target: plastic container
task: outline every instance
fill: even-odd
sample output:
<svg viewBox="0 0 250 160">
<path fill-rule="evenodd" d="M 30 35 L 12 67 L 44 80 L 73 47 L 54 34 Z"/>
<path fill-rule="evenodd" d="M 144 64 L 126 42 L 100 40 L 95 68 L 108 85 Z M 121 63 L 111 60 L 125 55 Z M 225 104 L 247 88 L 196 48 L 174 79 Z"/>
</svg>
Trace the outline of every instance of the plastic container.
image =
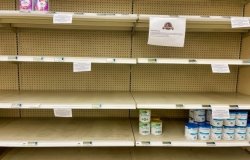
<svg viewBox="0 0 250 160">
<path fill-rule="evenodd" d="M 250 141 L 250 120 L 247 125 L 247 130 L 246 139 Z"/>
<path fill-rule="evenodd" d="M 206 110 L 206 121 L 209 122 L 211 121 L 212 115 L 212 110 Z"/>
<path fill-rule="evenodd" d="M 229 127 L 231 126 L 227 127 L 229 126 L 224 126 L 223 129 L 222 139 L 225 140 L 234 140 L 235 136 L 235 127 Z"/>
<path fill-rule="evenodd" d="M 34 7 L 35 5 L 34 9 L 37 11 L 49 11 L 49 0 L 35 0 L 35 1 L 34 5 L 35 3 Z"/>
<path fill-rule="evenodd" d="M 32 11 L 33 9 L 33 0 L 19 0 L 19 10 L 22 11 Z"/>
<path fill-rule="evenodd" d="M 197 122 L 205 122 L 206 118 L 206 110 L 194 110 L 194 115 L 193 113 L 194 117 L 194 121 Z"/>
<path fill-rule="evenodd" d="M 221 140 L 222 140 L 222 136 L 223 128 L 221 127 L 217 127 L 211 126 L 211 139 L 216 141 Z"/>
<path fill-rule="evenodd" d="M 186 123 L 185 126 L 185 136 L 187 140 L 197 140 L 198 138 L 198 125 L 194 123 Z"/>
<path fill-rule="evenodd" d="M 201 123 L 203 124 L 199 124 L 198 137 L 199 140 L 209 140 L 210 139 L 210 135 L 211 125 L 210 125 L 206 123 Z"/>
<path fill-rule="evenodd" d="M 235 140 L 246 140 L 246 136 L 247 128 L 246 127 L 236 126 L 235 131 Z"/>
<path fill-rule="evenodd" d="M 236 126 L 246 127 L 247 126 L 248 112 L 246 111 L 237 111 L 236 116 Z"/>
<path fill-rule="evenodd" d="M 139 133 L 142 135 L 150 135 L 150 123 L 147 123 L 139 122 Z"/>
<path fill-rule="evenodd" d="M 152 120 L 151 125 L 151 134 L 154 135 L 162 135 L 162 121 L 160 120 Z"/>
<path fill-rule="evenodd" d="M 151 119 L 151 110 L 139 110 L 139 121 L 145 123 L 150 123 Z"/>
<path fill-rule="evenodd" d="M 230 111 L 230 118 L 229 119 L 225 119 L 223 123 L 225 127 L 226 126 L 235 126 L 236 124 L 236 111 Z"/>
<path fill-rule="evenodd" d="M 223 119 L 211 119 L 210 124 L 215 127 L 222 127 L 223 125 Z"/>
</svg>

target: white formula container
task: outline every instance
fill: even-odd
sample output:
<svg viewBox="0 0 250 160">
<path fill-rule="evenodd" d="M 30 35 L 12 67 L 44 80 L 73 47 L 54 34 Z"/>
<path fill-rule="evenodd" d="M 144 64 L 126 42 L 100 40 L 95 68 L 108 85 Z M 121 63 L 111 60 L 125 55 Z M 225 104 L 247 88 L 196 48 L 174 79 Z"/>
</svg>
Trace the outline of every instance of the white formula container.
<svg viewBox="0 0 250 160">
<path fill-rule="evenodd" d="M 235 126 L 236 124 L 236 111 L 230 111 L 230 118 L 229 119 L 225 119 L 223 123 L 224 123 L 224 126 Z"/>
<path fill-rule="evenodd" d="M 139 110 L 139 121 L 145 123 L 150 123 L 151 119 L 151 110 Z"/>
<path fill-rule="evenodd" d="M 187 140 L 197 140 L 198 138 L 198 125 L 193 123 L 186 123 L 185 126 L 185 136 Z"/>
<path fill-rule="evenodd" d="M 223 125 L 223 119 L 211 119 L 210 124 L 215 127 L 222 127 Z"/>
<path fill-rule="evenodd" d="M 245 127 L 236 126 L 235 131 L 235 140 L 246 140 L 246 136 L 247 128 Z"/>
<path fill-rule="evenodd" d="M 221 140 L 222 140 L 222 134 L 223 128 L 221 127 L 217 127 L 211 126 L 211 139 L 216 141 Z"/>
<path fill-rule="evenodd" d="M 199 140 L 209 140 L 210 139 L 210 135 L 211 125 L 206 123 L 201 123 L 203 124 L 199 124 L 198 137 Z"/>
<path fill-rule="evenodd" d="M 193 113 L 194 117 L 194 121 L 197 122 L 205 122 L 206 118 L 206 110 L 204 110 L 196 109 L 198 110 L 194 110 L 194 115 Z"/>
<path fill-rule="evenodd" d="M 237 111 L 236 116 L 236 126 L 246 127 L 247 126 L 248 112 L 246 111 Z"/>
<path fill-rule="evenodd" d="M 150 123 L 147 123 L 139 122 L 139 133 L 142 135 L 150 135 Z"/>
<path fill-rule="evenodd" d="M 206 110 L 206 121 L 209 122 L 211 121 L 212 115 L 212 110 Z"/>
<path fill-rule="evenodd" d="M 229 127 L 231 126 L 227 127 L 229 126 L 224 126 L 223 129 L 223 135 L 222 136 L 223 140 L 234 140 L 235 136 L 235 127 Z"/>
<path fill-rule="evenodd" d="M 162 121 L 160 120 L 152 120 L 151 125 L 151 134 L 154 135 L 162 135 Z"/>
</svg>

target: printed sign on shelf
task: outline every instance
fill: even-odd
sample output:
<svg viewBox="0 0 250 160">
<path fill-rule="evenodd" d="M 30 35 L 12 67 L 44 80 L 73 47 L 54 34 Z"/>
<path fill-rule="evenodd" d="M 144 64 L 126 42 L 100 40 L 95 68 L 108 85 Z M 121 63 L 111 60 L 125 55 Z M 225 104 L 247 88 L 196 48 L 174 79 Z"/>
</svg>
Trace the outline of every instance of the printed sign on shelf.
<svg viewBox="0 0 250 160">
<path fill-rule="evenodd" d="M 72 117 L 73 117 L 72 113 L 72 109 L 68 108 L 70 109 L 66 108 L 55 108 L 54 111 L 54 116 L 57 117 L 69 117 L 67 118 Z"/>
<path fill-rule="evenodd" d="M 250 17 L 231 17 L 231 24 L 232 28 L 239 28 L 250 27 Z"/>
<path fill-rule="evenodd" d="M 84 72 L 91 71 L 91 62 L 89 61 L 82 61 L 78 62 L 74 62 L 73 65 L 73 72 Z"/>
<path fill-rule="evenodd" d="M 211 64 L 213 74 L 214 73 L 230 73 L 230 69 L 228 64 Z"/>
<path fill-rule="evenodd" d="M 55 15 L 54 13 L 53 20 L 53 24 L 72 24 L 73 16 L 73 14 L 71 13 L 66 14 L 68 13 L 56 13 Z"/>
<path fill-rule="evenodd" d="M 186 28 L 186 18 L 166 18 L 154 17 L 150 17 L 150 24 L 149 31 L 148 44 L 151 45 L 165 46 L 176 47 L 184 47 L 185 38 Z"/>
<path fill-rule="evenodd" d="M 215 119 L 226 119 L 230 118 L 229 109 L 229 107 L 227 106 L 212 106 L 212 118 Z"/>
</svg>

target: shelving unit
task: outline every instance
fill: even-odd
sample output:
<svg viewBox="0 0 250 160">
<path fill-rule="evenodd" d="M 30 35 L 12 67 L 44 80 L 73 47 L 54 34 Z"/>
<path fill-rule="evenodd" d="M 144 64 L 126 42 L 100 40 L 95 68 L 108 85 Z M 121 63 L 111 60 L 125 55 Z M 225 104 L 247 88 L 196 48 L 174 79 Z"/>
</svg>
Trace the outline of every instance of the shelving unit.
<svg viewBox="0 0 250 160">
<path fill-rule="evenodd" d="M 250 27 L 236 28 L 231 28 L 231 17 L 250 17 L 250 0 L 222 0 L 218 1 L 208 0 L 145 0 L 50 0 L 50 12 L 18 12 L 18 0 L 13 0 L 0 2 L 0 133 L 0 160 L 15 160 L 65 159 L 80 160 L 91 159 L 96 160 L 115 159 L 134 160 L 155 159 L 159 160 L 172 159 L 189 160 L 198 159 L 244 160 L 249 159 L 250 140 L 240 141 L 189 141 L 184 138 L 184 123 L 188 120 L 188 109 L 209 109 L 219 107 L 227 108 L 231 110 L 250 110 L 250 42 L 249 33 Z M 159 17 L 174 18 L 181 17 L 187 19 L 187 30 L 184 48 L 152 46 L 147 44 L 150 17 Z M 143 136 L 139 134 L 138 109 L 151 109 L 153 116 L 160 117 L 163 121 L 163 136 Z M 74 73 L 72 67 L 74 62 L 92 62 L 91 72 Z M 55 14 L 72 14 L 72 24 L 53 24 L 53 18 Z M 225 64 L 230 66 L 230 74 L 213 74 L 210 67 L 214 64 Z M 55 109 L 64 109 L 72 111 L 72 118 L 55 118 Z"/>
</svg>

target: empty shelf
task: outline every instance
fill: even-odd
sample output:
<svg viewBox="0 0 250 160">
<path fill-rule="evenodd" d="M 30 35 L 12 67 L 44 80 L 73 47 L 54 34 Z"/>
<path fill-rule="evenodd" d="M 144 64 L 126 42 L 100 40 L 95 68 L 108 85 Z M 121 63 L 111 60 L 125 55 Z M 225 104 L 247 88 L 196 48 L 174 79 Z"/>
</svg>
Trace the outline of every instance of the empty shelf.
<svg viewBox="0 0 250 160">
<path fill-rule="evenodd" d="M 136 146 L 157 146 L 178 147 L 234 147 L 232 146 L 237 147 L 250 146 L 250 143 L 247 141 L 235 141 L 237 140 L 231 141 L 223 141 L 225 140 L 217 141 L 211 141 L 213 140 L 205 141 L 199 141 L 201 140 L 194 141 L 190 141 L 185 139 L 184 132 L 185 125 L 184 121 L 180 121 L 174 120 L 163 121 L 163 134 L 159 136 L 152 135 L 144 136 L 139 134 L 139 125 L 138 127 L 139 122 L 135 120 L 131 123 L 133 123 L 133 128 L 136 144 Z"/>
<path fill-rule="evenodd" d="M 131 127 L 130 121 L 125 119 L 121 120 L 108 120 L 86 119 L 0 119 L 0 146 L 3 147 L 70 147 L 93 146 L 134 146 L 134 139 Z"/>
<path fill-rule="evenodd" d="M 125 160 L 186 160 L 210 160 L 214 159 L 227 160 L 246 160 L 250 157 L 249 153 L 244 150 L 240 148 L 194 148 L 143 148 L 138 148 L 52 148 L 25 148 L 13 149 L 6 152 L 3 156 L 2 160 L 55 160 L 101 160 L 118 160 L 116 159 Z"/>
<path fill-rule="evenodd" d="M 132 96 L 130 92 L 65 92 L 61 91 L 56 92 L 32 91 L 20 91 L 22 92 L 14 91 L 0 91 L 0 108 L 17 108 L 21 109 L 34 108 L 46 109 L 61 108 L 84 109 L 135 109 L 136 105 Z"/>
<path fill-rule="evenodd" d="M 175 16 L 165 15 L 145 15 L 141 14 L 143 15 L 139 15 L 139 19 L 136 30 L 137 29 L 139 31 L 147 31 L 149 27 L 149 18 L 152 17 L 164 17 L 168 18 L 172 17 L 176 18 L 177 17 L 181 17 L 186 18 L 187 22 L 187 31 L 194 32 L 247 32 L 250 28 L 244 28 L 232 29 L 231 24 L 231 17 L 215 16 L 185 16 L 179 15 Z"/>
<path fill-rule="evenodd" d="M 250 96 L 234 93 L 179 93 L 157 92 L 132 92 L 132 93 L 137 104 L 137 108 L 142 109 L 211 109 L 211 107 L 221 107 L 219 106 L 227 107 L 230 109 L 250 109 Z"/>
<path fill-rule="evenodd" d="M 5 62 L 46 62 L 69 63 L 85 61 L 88 61 L 92 63 L 98 63 L 119 64 L 136 64 L 136 59 L 134 58 L 112 58 L 94 57 L 67 57 L 49 56 L 23 56 L 5 55 L 0 55 L 0 61 Z"/>
<path fill-rule="evenodd" d="M 171 58 L 138 58 L 138 63 L 145 64 L 184 64 L 199 65 L 203 65 L 220 64 L 237 65 L 250 65 L 250 60 L 231 59 L 189 59 Z"/>
</svg>

